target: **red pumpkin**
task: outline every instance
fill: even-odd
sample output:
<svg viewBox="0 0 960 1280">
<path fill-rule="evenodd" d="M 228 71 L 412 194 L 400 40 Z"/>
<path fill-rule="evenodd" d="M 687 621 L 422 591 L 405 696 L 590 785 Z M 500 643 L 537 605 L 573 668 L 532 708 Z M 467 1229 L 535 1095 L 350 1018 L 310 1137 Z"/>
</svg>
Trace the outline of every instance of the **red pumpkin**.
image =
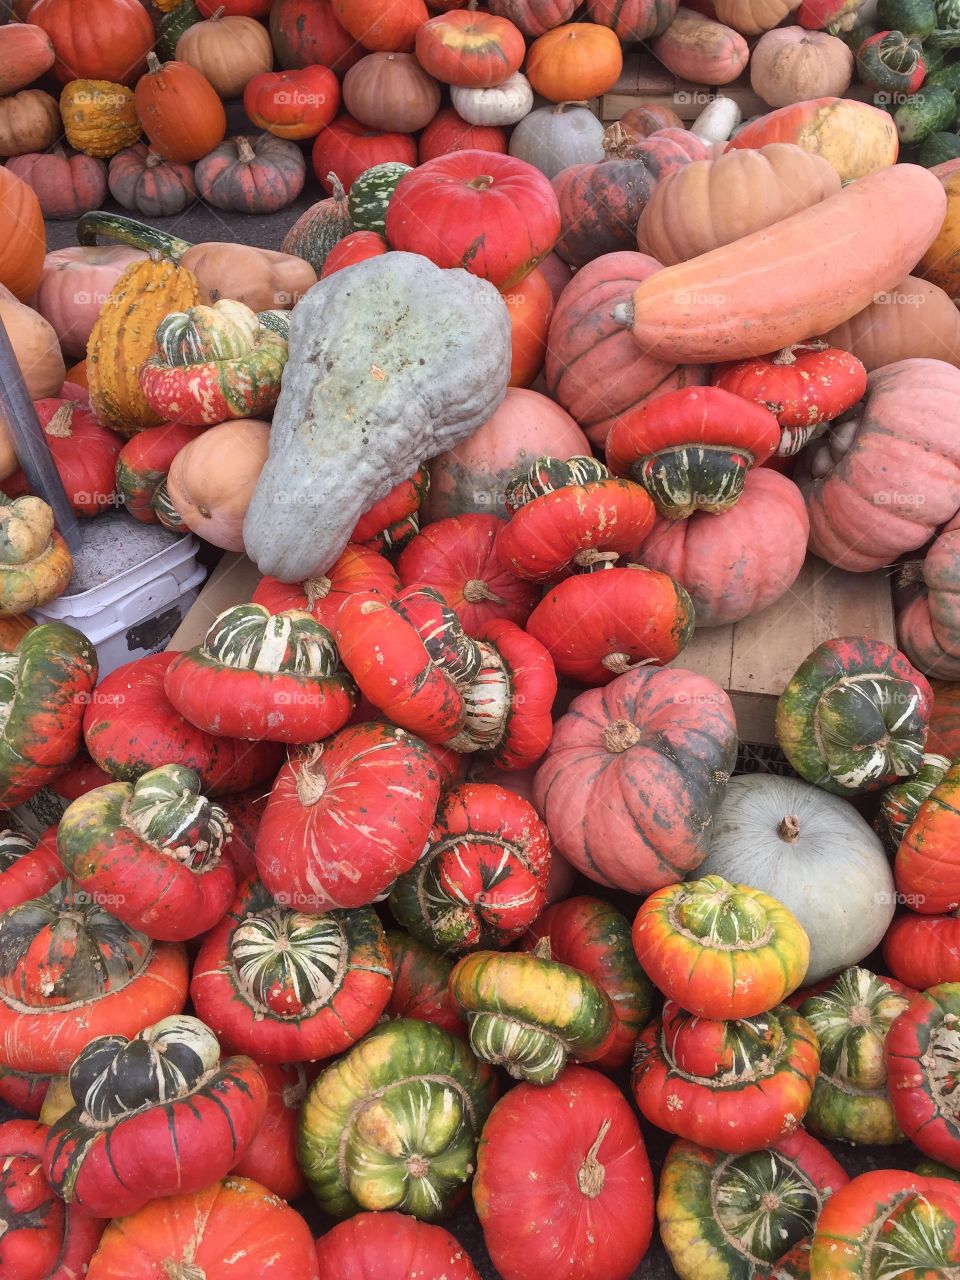
<svg viewBox="0 0 960 1280">
<path fill-rule="evenodd" d="M 115 467 L 116 487 L 129 514 L 142 523 L 153 524 L 160 523 L 152 504 L 155 493 L 165 478 L 176 455 L 207 428 L 174 423 L 165 423 L 159 426 L 140 431 L 123 444 L 117 456 Z"/>
<path fill-rule="evenodd" d="M 428 162 L 401 178 L 388 205 L 386 216 L 386 238 L 394 249 L 422 254 L 443 268 L 462 267 L 505 290 L 524 278 L 551 249 L 559 233 L 560 221 L 556 198 L 547 179 L 529 164 L 510 156 L 474 151 L 460 151 Z"/>
<path fill-rule="evenodd" d="M 300 1108 L 316 1069 L 300 1064 L 286 1065 L 268 1064 L 260 1067 L 268 1092 L 264 1119 L 243 1155 L 233 1166 L 231 1171 L 234 1175 L 252 1179 L 280 1198 L 290 1201 L 299 1199 L 306 1194 L 307 1185 L 297 1161 L 297 1121 Z"/>
<path fill-rule="evenodd" d="M 244 88 L 243 99 L 244 109 L 248 117 L 257 127 L 283 139 L 298 140 L 314 137 L 334 119 L 340 106 L 340 86 L 334 73 L 325 66 L 311 66 L 303 69 L 262 73 L 253 77 Z"/>
<path fill-rule="evenodd" d="M 633 893 L 646 893 L 677 880 L 701 863 L 709 847 L 711 827 L 737 756 L 736 721 L 728 696 L 710 680 L 680 669 L 658 670 L 644 667 L 627 673 L 608 687 L 581 694 L 557 722 L 548 752 L 535 777 L 534 800 L 560 853 L 592 880 Z"/>
<path fill-rule="evenodd" d="M 39 1117 L 46 1095 L 53 1077 L 49 1075 L 43 1075 L 25 1072 L 18 1072 L 0 1065 L 0 1100 L 21 1114 L 35 1119 Z"/>
<path fill-rule="evenodd" d="M 230 845 L 230 857 L 237 871 L 237 882 L 241 883 L 256 874 L 255 847 L 257 834 L 269 793 L 264 794 L 262 788 L 255 788 L 250 791 L 222 798 L 222 804 L 233 827 Z"/>
<path fill-rule="evenodd" d="M 884 938 L 883 951 L 885 965 L 898 980 L 916 990 L 923 990 L 941 983 L 960 982 L 960 920 L 956 915 L 940 916 L 925 916 L 909 911 L 894 918 Z"/>
<path fill-rule="evenodd" d="M 596 163 L 569 165 L 551 180 L 561 213 L 561 231 L 554 251 L 575 269 L 603 255 L 632 249 L 636 243 L 636 225 L 656 183 L 641 159 L 609 159 Z"/>
<path fill-rule="evenodd" d="M 610 0 L 588 0 L 588 13 L 593 22 L 612 28 L 620 40 L 625 43 L 644 41 L 663 34 L 671 24 L 678 6 L 675 0 Z"/>
<path fill-rule="evenodd" d="M 511 329 L 512 359 L 509 385 L 513 387 L 527 387 L 536 380 L 543 367 L 549 323 L 554 307 L 553 295 L 546 278 L 536 267 L 521 281 L 503 293 L 510 317 Z"/>
<path fill-rule="evenodd" d="M 95 157 L 76 153 L 68 156 L 60 145 L 47 152 L 14 156 L 7 160 L 6 167 L 35 191 L 45 218 L 53 220 L 74 220 L 84 213 L 101 205 L 107 190 L 107 169 L 104 161 Z"/>
<path fill-rule="evenodd" d="M 311 913 L 362 906 L 379 900 L 401 873 L 410 869 L 422 854 L 440 796 L 440 779 L 428 746 L 401 729 L 377 722 L 351 726 L 289 759 L 277 775 L 257 836 L 257 865 L 261 880 L 277 900 Z"/>
<path fill-rule="evenodd" d="M 654 1217 L 653 1180 L 641 1132 L 635 1116 L 617 1087 L 601 1075 L 581 1066 L 569 1065 L 555 1083 L 544 1087 L 521 1083 L 496 1104 L 484 1127 L 479 1147 L 473 1198 L 491 1260 L 504 1280 L 523 1280 L 549 1276 L 556 1280 L 626 1280 L 635 1273 L 651 1241 Z"/>
<path fill-rule="evenodd" d="M 0 1220 L 5 1225 L 0 1240 L 0 1273 L 12 1280 L 70 1280 L 86 1273 L 87 1265 L 98 1243 L 105 1224 L 62 1202 L 49 1186 L 42 1167 L 42 1156 L 49 1126 L 25 1119 L 13 1119 L 0 1124 Z"/>
<path fill-rule="evenodd" d="M 336 1276 L 338 1280 L 407 1280 L 418 1276 L 448 1280 L 481 1280 L 466 1252 L 454 1237 L 442 1227 L 425 1223 L 398 1212 L 362 1212 L 335 1227 L 317 1241 L 317 1256 L 322 1276 Z"/>
<path fill-rule="evenodd" d="M 328 192 L 332 189 L 328 180 L 328 174 L 335 173 L 345 189 L 349 190 L 356 178 L 373 166 L 390 161 L 396 161 L 413 167 L 417 162 L 417 147 L 415 139 L 408 134 L 386 133 L 368 129 L 348 115 L 342 114 L 320 131 L 314 142 L 311 154 L 314 171 L 322 187 Z"/>
<path fill-rule="evenodd" d="M 50 398 L 35 402 L 35 407 L 56 467 L 75 513 L 83 517 L 96 515 L 116 503 L 115 467 L 123 442 L 122 438 L 100 424 L 84 401 Z M 23 472 L 18 471 L 2 484 L 8 494 L 29 492 Z"/>
<path fill-rule="evenodd" d="M 388 1018 L 408 1018 L 433 1023 L 453 1035 L 464 1036 L 467 1029 L 463 1013 L 449 992 L 449 978 L 453 966 L 451 960 L 421 943 L 403 930 L 387 931 L 387 940 L 391 950 L 394 979 L 394 986 L 386 1011 Z"/>
<path fill-rule="evenodd" d="M 456 151 L 469 150 L 487 151 L 502 154 L 507 152 L 507 132 L 499 126 L 470 125 L 451 107 L 442 109 L 431 121 L 420 135 L 418 143 L 418 159 L 421 164 Z"/>
<path fill-rule="evenodd" d="M 202 198 L 214 208 L 251 214 L 270 214 L 286 207 L 301 193 L 306 178 L 306 165 L 300 149 L 293 143 L 274 136 L 275 129 L 255 138 L 236 136 L 222 143 L 197 163 L 195 171 L 196 186 Z"/>
<path fill-rule="evenodd" d="M 315 65 L 326 66 L 340 77 L 366 53 L 365 48 L 337 21 L 331 0 L 275 0 L 270 8 L 269 21 L 270 35 L 279 66 L 284 69 L 297 69 Z"/>
<path fill-rule="evenodd" d="M 479 12 L 475 9 L 452 9 L 423 23 L 416 32 L 416 57 L 425 70 L 441 83 L 474 88 L 491 87 L 500 84 L 518 71 L 524 59 L 526 48 L 522 32 L 508 19 L 489 13 Z"/>
<path fill-rule="evenodd" d="M 536 586 L 516 576 L 505 564 L 496 547 L 496 536 L 503 523 L 494 516 L 466 515 L 437 521 L 428 525 L 401 553 L 396 564 L 403 586 L 429 585 L 438 591 L 457 614 L 467 634 L 475 638 L 485 623 L 497 618 L 505 618 L 522 626 L 541 595 Z"/>
<path fill-rule="evenodd" d="M 320 275 L 320 279 L 325 279 L 336 272 L 360 262 L 387 253 L 389 248 L 384 237 L 378 233 L 364 230 L 348 234 L 332 248 L 325 258 Z"/>
<path fill-rule="evenodd" d="M 351 534 L 350 542 L 369 546 L 378 551 L 400 550 L 419 530 L 418 511 L 429 489 L 430 477 L 428 469 L 422 465 L 411 478 L 400 482 L 361 516 Z"/>
<path fill-rule="evenodd" d="M 154 28 L 148 12 L 139 0 L 37 0 L 30 8 L 30 23 L 46 30 L 57 54 L 52 72 L 61 83 L 88 78 L 132 86 L 146 68 L 146 55 L 154 46 Z"/>
<path fill-rule="evenodd" d="M 266 606 L 273 613 L 294 609 L 308 610 L 324 626 L 331 630 L 341 605 L 347 597 L 357 591 L 380 594 L 389 600 L 399 588 L 400 582 L 390 563 L 374 549 L 350 543 L 324 577 L 312 579 L 302 584 L 290 585 L 270 577 L 262 577 L 253 594 L 252 602 Z"/>
<path fill-rule="evenodd" d="M 960 1129 L 951 1099 L 953 1075 L 955 1028 L 960 1012 L 960 983 L 941 983 L 913 995 L 908 1006 L 891 1025 L 884 1044 L 888 1094 L 898 1123 L 905 1136 L 927 1156 L 955 1169 L 960 1167 Z"/>
<path fill-rule="evenodd" d="M 8 828 L 0 829 L 0 913 L 46 893 L 63 879 L 64 869 L 57 852 L 57 827 L 55 823 L 48 827 L 37 841 Z"/>
<path fill-rule="evenodd" d="M 244 791 L 273 778 L 282 760 L 282 747 L 276 743 L 243 741 L 214 735 L 195 728 L 175 710 L 164 692 L 164 675 L 177 656 L 173 651 L 149 655 L 124 665 L 107 676 L 93 692 L 83 718 L 84 741 L 91 758 L 114 779 L 134 781 L 145 772 L 173 760 L 195 770 L 200 777 L 204 792 L 213 796 Z"/>
<path fill-rule="evenodd" d="M 960 790 L 960 765 L 955 764 L 948 768 L 939 782 L 920 804 L 915 816 L 902 838 L 896 854 L 895 873 L 897 889 L 907 903 L 922 914 L 936 915 L 956 911 L 960 904 L 960 868 L 957 863 L 960 852 L 960 817 L 957 807 Z"/>
<path fill-rule="evenodd" d="M 413 51 L 417 29 L 428 19 L 429 14 L 422 0 L 333 0 L 335 15 L 345 28 L 367 49 L 373 51 L 399 51 L 408 52 Z"/>
</svg>

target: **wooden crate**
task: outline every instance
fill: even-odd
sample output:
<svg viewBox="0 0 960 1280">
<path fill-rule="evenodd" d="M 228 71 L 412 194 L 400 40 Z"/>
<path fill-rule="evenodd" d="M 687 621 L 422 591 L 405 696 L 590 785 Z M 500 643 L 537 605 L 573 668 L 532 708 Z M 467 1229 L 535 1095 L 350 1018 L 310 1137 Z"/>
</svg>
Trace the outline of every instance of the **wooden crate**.
<svg viewBox="0 0 960 1280">
<path fill-rule="evenodd" d="M 761 746 L 776 744 L 774 725 L 776 702 L 783 688 L 808 653 L 825 640 L 844 635 L 865 635 L 896 646 L 896 633 L 890 578 L 884 571 L 866 574 L 847 573 L 810 555 L 792 589 L 775 605 L 739 623 L 717 628 L 700 629 L 672 665 L 697 671 L 713 680 L 730 694 L 737 720 L 741 741 Z"/>
</svg>

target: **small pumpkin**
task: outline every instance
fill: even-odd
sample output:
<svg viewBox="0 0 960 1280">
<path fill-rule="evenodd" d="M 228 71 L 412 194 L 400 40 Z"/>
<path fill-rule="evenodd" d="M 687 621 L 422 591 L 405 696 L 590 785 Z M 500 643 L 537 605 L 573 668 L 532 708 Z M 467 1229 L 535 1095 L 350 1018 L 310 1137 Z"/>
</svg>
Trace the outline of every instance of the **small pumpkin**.
<svg viewBox="0 0 960 1280">
<path fill-rule="evenodd" d="M 57 101 L 43 90 L 27 89 L 0 100 L 0 157 L 9 157 L 44 151 L 54 143 L 60 135 L 62 125 Z"/>
<path fill-rule="evenodd" d="M 97 515 L 115 502 L 115 466 L 123 442 L 121 438 L 101 425 L 84 402 L 53 398 L 34 402 L 37 415 L 68 498 L 76 514 L 87 517 Z"/>
<path fill-rule="evenodd" d="M 534 91 L 554 102 L 591 99 L 609 92 L 619 77 L 623 67 L 623 58 L 620 41 L 612 29 L 592 23 L 573 22 L 556 27 L 537 38 L 530 47 L 526 61 L 526 74 Z"/>
<path fill-rule="evenodd" d="M 899 94 L 911 94 L 920 88 L 926 76 L 926 69 L 920 40 L 906 35 L 899 31 L 880 31 L 864 40 L 857 50 L 856 57 L 857 70 L 862 81 L 876 89 Z"/>
<path fill-rule="evenodd" d="M 108 171 L 108 184 L 111 196 L 123 207 L 146 217 L 161 217 L 172 216 L 181 212 L 197 198 L 192 166 L 165 161 L 144 144 L 138 143 L 118 152 L 111 159 Z"/>
<path fill-rule="evenodd" d="M 205 428 L 188 426 L 177 423 L 164 423 L 159 426 L 145 429 L 132 437 L 122 446 L 116 460 L 116 487 L 128 513 L 142 523 L 155 524 L 159 519 L 152 505 L 156 491 L 165 478 L 174 459 L 181 449 L 198 436 Z"/>
<path fill-rule="evenodd" d="M 436 80 L 424 70 L 413 54 L 393 52 L 369 53 L 346 72 L 342 87 L 344 107 L 351 116 L 367 127 L 387 132 L 414 133 L 425 127 L 436 115 L 440 105 L 440 89 Z"/>
<path fill-rule="evenodd" d="M 103 202 L 107 187 L 107 172 L 104 162 L 91 156 L 79 154 L 68 155 L 60 145 L 47 152 L 15 157 L 8 160 L 6 167 L 18 176 L 36 192 L 44 217 L 53 220 L 72 220 Z"/>
<path fill-rule="evenodd" d="M 252 17 L 237 13 L 224 15 L 223 6 L 216 8 L 207 20 L 193 23 L 180 36 L 176 45 L 175 59 L 196 69 L 213 87 L 222 99 L 229 100 L 241 97 L 246 84 L 256 76 L 270 71 L 273 63 L 273 51 L 269 34 L 261 24 Z"/>
<path fill-rule="evenodd" d="M 0 30 L 0 94 L 5 96 L 27 87 L 52 68 L 56 56 L 50 37 L 42 27 L 20 21 L 5 24 Z"/>
<path fill-rule="evenodd" d="M 274 213 L 287 206 L 301 193 L 306 177 L 306 164 L 301 151 L 295 144 L 267 134 L 256 138 L 237 136 L 222 143 L 197 163 L 194 174 L 198 192 L 210 205 L 229 211 L 263 214 Z"/>
<path fill-rule="evenodd" d="M 526 113 L 513 130 L 510 137 L 510 154 L 532 165 L 547 177 L 553 179 L 569 166 L 594 163 L 604 159 L 603 142 L 604 131 L 601 123 L 591 111 L 581 104 L 574 102 L 536 108 Z"/>
<path fill-rule="evenodd" d="M 67 140 L 76 150 L 91 156 L 110 158 L 122 149 L 136 144 L 141 132 L 133 92 L 124 85 L 106 81 L 74 80 L 65 85 L 61 92 L 59 107 Z"/>
<path fill-rule="evenodd" d="M 134 93 L 137 113 L 152 150 L 166 160 L 183 163 L 199 160 L 221 142 L 226 132 L 226 118 L 221 100 L 209 82 L 191 65 L 174 61 L 164 64 L 152 53 L 147 56 L 148 70 L 137 82 Z"/>
<path fill-rule="evenodd" d="M 627 3 L 617 3 L 613 0 L 588 0 L 588 11 L 591 21 L 610 27 L 623 43 L 631 43 L 650 39 L 663 33 L 669 27 L 675 16 L 677 7 L 675 0 L 631 0 Z"/>
<path fill-rule="evenodd" d="M 480 1280 L 480 1276 L 463 1247 L 448 1231 L 439 1226 L 421 1222 L 405 1214 L 382 1211 L 359 1213 L 325 1233 L 317 1242 L 317 1256 L 323 1275 L 335 1275 L 342 1280 L 406 1280 L 409 1275 L 443 1276 L 445 1280 Z"/>
<path fill-rule="evenodd" d="M 221 423 L 206 430 L 180 450 L 170 467 L 167 483 L 172 503 L 187 527 L 214 545 L 230 551 L 243 551 L 242 524 L 254 489 L 267 456 L 270 428 L 267 422 L 242 418 Z"/>
<path fill-rule="evenodd" d="M 335 244 L 326 257 L 319 278 L 324 279 L 336 272 L 372 257 L 376 257 L 388 252 L 389 248 L 384 237 L 376 231 L 356 231 L 348 234 L 342 240 Z"/>
<path fill-rule="evenodd" d="M 769 107 L 778 108 L 813 99 L 842 96 L 849 87 L 854 68 L 853 53 L 841 39 L 824 31 L 810 31 L 798 26 L 768 29 L 754 47 L 750 61 L 750 79 L 753 90 Z"/>
<path fill-rule="evenodd" d="M 724 85 L 736 80 L 746 67 L 750 56 L 748 45 L 744 37 L 722 22 L 681 5 L 667 29 L 651 41 L 652 51 L 674 76 L 697 84 Z"/>
<path fill-rule="evenodd" d="M 534 101 L 533 91 L 526 77 L 519 70 L 495 86 L 475 87 L 453 85 L 450 90 L 451 100 L 456 113 L 469 124 L 481 126 L 505 126 L 516 124 L 532 110 Z"/>
</svg>

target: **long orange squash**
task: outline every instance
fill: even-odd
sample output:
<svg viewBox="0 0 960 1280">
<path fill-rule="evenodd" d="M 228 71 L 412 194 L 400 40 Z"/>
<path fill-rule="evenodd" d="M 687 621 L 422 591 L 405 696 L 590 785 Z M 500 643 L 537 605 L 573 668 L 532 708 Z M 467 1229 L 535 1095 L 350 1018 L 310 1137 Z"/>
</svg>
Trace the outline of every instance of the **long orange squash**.
<svg viewBox="0 0 960 1280">
<path fill-rule="evenodd" d="M 911 270 L 939 232 L 947 205 L 942 183 L 920 166 L 900 164 L 859 179 L 833 196 L 755 233 L 649 276 L 634 291 L 631 300 L 614 308 L 614 318 L 629 327 L 643 352 L 676 363 L 714 363 L 768 353 L 832 329 L 866 307 L 876 293 L 894 288 Z"/>
</svg>

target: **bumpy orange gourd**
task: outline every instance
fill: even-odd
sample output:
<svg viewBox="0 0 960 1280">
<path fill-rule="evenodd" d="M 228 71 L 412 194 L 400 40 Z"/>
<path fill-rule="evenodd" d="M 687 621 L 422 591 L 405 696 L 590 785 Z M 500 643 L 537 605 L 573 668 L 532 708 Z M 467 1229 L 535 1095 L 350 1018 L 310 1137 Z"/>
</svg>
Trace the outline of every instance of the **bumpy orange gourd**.
<svg viewBox="0 0 960 1280">
<path fill-rule="evenodd" d="M 135 144 L 140 136 L 141 130 L 132 91 L 121 84 L 102 80 L 75 80 L 68 83 L 61 92 L 60 109 L 67 140 L 74 149 L 95 157 L 109 158 L 124 148 Z"/>
</svg>

